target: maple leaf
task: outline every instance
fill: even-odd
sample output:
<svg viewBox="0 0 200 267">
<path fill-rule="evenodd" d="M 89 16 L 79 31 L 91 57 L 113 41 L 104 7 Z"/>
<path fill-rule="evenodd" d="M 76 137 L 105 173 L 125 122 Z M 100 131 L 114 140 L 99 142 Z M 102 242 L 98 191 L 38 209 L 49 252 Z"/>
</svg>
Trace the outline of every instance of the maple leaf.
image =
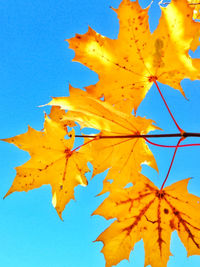
<svg viewBox="0 0 200 267">
<path fill-rule="evenodd" d="M 195 50 L 199 44 L 200 29 L 200 25 L 192 20 L 193 13 L 193 9 L 189 7 L 186 0 L 182 1 L 174 0 L 166 7 L 162 7 L 162 14 L 157 29 L 151 34 L 149 29 L 148 20 L 148 8 L 144 10 L 140 6 L 137 1 L 123 0 L 116 12 L 119 19 L 120 27 L 118 39 L 114 40 L 101 35 L 90 28 L 87 33 L 82 35 L 78 34 L 73 38 L 67 40 L 69 43 L 69 47 L 75 51 L 75 56 L 74 60 L 82 63 L 99 74 L 99 82 L 86 88 L 89 93 L 97 97 L 104 96 L 106 101 L 112 103 L 121 110 L 131 112 L 133 108 L 136 110 L 155 80 L 168 85 L 179 90 L 184 95 L 183 90 L 180 83 L 183 78 L 200 79 L 199 69 L 200 65 L 200 60 L 191 58 L 188 54 L 189 49 Z"/>
<path fill-rule="evenodd" d="M 116 189 L 97 209 L 93 214 L 104 216 L 106 219 L 117 218 L 97 239 L 96 241 L 101 241 L 105 244 L 102 250 L 106 260 L 106 267 L 118 264 L 122 259 L 128 259 L 130 253 L 133 249 L 136 242 L 143 239 L 145 252 L 145 266 L 150 265 L 153 267 L 162 267 L 166 266 L 170 255 L 170 243 L 171 233 L 176 229 L 181 240 L 188 252 L 188 256 L 193 255 L 200 255 L 200 215 L 198 211 L 200 207 L 200 198 L 187 192 L 188 179 L 177 182 L 167 187 L 163 190 L 159 190 L 149 179 L 145 179 L 141 182 L 137 182 L 135 186 L 127 189 Z"/>
<path fill-rule="evenodd" d="M 110 168 L 111 168 L 106 179 L 108 180 L 112 179 L 119 185 L 124 186 L 130 182 L 134 182 L 138 179 L 141 179 L 141 164 L 145 163 L 157 170 L 157 166 L 153 155 L 146 144 L 144 138 L 133 138 L 133 135 L 147 134 L 148 132 L 159 128 L 151 124 L 154 122 L 149 119 L 138 117 L 118 111 L 110 104 L 100 100 L 96 99 L 86 92 L 76 88 L 70 87 L 70 97 L 55 97 L 49 104 L 59 106 L 64 109 L 68 109 L 66 119 L 72 119 L 79 123 L 83 127 L 91 127 L 101 130 L 101 133 L 99 134 L 97 139 L 83 147 L 79 150 L 85 154 L 90 156 L 93 167 L 93 176 Z M 130 138 L 122 138 L 127 136 L 128 134 Z M 115 139 L 111 137 L 115 135 Z M 103 138 L 105 136 L 108 138 Z"/>
<path fill-rule="evenodd" d="M 62 212 L 69 201 L 74 198 L 74 188 L 78 185 L 87 186 L 87 181 L 85 173 L 89 171 L 87 165 L 87 161 L 84 155 L 78 152 L 72 150 L 74 141 L 74 133 L 70 133 L 73 137 L 69 139 L 65 139 L 66 133 L 67 133 L 62 124 L 60 124 L 45 116 L 44 131 L 37 131 L 30 127 L 26 133 L 11 138 L 3 139 L 1 140 L 14 144 L 21 149 L 29 152 L 31 159 L 23 165 L 16 168 L 17 174 L 11 187 L 5 196 L 5 197 L 16 191 L 28 191 L 32 189 L 40 187 L 45 184 L 50 184 L 52 188 L 52 196 L 53 194 L 52 202 L 60 218 L 62 219 Z"/>
</svg>

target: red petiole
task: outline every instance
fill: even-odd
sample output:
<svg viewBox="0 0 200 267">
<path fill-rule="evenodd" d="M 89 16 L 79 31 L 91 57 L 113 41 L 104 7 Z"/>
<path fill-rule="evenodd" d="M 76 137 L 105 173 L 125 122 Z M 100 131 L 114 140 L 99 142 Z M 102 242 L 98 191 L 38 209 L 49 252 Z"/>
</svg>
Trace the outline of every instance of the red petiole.
<svg viewBox="0 0 200 267">
<path fill-rule="evenodd" d="M 165 180 L 164 180 L 160 190 L 161 192 L 167 180 L 173 164 L 175 157 L 176 153 L 180 143 L 181 143 L 182 140 L 183 142 L 183 138 L 180 138 L 175 148 L 175 149 L 171 162 L 166 176 Z"/>
<path fill-rule="evenodd" d="M 155 143 L 151 141 L 146 138 L 144 138 L 146 142 L 147 142 L 155 146 L 167 148 L 176 148 L 176 146 L 174 145 L 163 145 Z M 200 146 L 200 144 L 186 144 L 184 145 L 179 145 L 179 147 L 187 147 L 196 146 Z"/>
<path fill-rule="evenodd" d="M 158 85 L 156 79 L 153 79 L 153 81 L 156 86 L 156 88 L 157 88 L 160 95 L 169 113 L 176 126 L 180 132 L 181 133 L 185 132 L 180 128 L 180 127 L 176 121 L 167 103 Z"/>
<path fill-rule="evenodd" d="M 92 138 L 94 139 L 90 140 L 87 142 L 73 149 L 71 152 L 72 153 L 82 147 L 100 138 L 97 136 L 95 137 L 97 138 Z"/>
</svg>

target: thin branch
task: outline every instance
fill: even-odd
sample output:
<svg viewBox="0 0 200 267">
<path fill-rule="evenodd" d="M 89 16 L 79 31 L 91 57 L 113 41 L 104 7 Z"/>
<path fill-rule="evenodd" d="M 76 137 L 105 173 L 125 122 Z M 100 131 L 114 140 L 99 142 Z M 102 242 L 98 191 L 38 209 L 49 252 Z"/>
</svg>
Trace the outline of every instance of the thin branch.
<svg viewBox="0 0 200 267">
<path fill-rule="evenodd" d="M 160 190 L 161 192 L 167 180 L 173 164 L 175 157 L 176 153 L 180 143 L 182 143 L 180 142 L 184 140 L 183 139 L 185 138 L 181 137 L 178 142 L 175 148 L 175 149 L 171 162 L 166 176 L 165 180 L 164 180 Z"/>
<path fill-rule="evenodd" d="M 190 137 L 200 137 L 200 133 L 182 132 L 184 133 L 180 133 L 164 134 L 141 134 L 123 135 L 110 135 L 106 136 L 100 135 L 75 135 L 75 137 L 82 138 L 96 138 L 98 137 L 100 139 L 107 139 L 124 138 L 164 138 L 181 137 L 185 137 L 183 138 Z"/>
</svg>

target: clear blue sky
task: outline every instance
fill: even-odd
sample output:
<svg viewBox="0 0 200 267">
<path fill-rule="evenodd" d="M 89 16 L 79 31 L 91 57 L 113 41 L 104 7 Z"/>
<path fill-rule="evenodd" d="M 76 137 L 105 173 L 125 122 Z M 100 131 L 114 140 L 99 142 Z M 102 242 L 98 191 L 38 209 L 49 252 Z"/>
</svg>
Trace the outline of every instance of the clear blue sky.
<svg viewBox="0 0 200 267">
<path fill-rule="evenodd" d="M 0 19 L 1 31 L 0 56 L 1 60 L 0 67 L 0 121 L 1 127 L 0 138 L 10 137 L 26 132 L 28 124 L 38 130 L 43 128 L 43 113 L 47 108 L 38 108 L 38 106 L 49 102 L 52 96 L 64 96 L 68 94 L 68 83 L 81 88 L 97 82 L 98 78 L 96 74 L 80 64 L 71 62 L 75 52 L 68 49 L 68 44 L 64 40 L 73 36 L 77 33 L 85 33 L 89 25 L 98 32 L 111 38 L 116 38 L 119 27 L 116 15 L 108 6 L 117 7 L 121 0 L 58 0 L 8 0 L 0 2 Z M 92 180 L 87 188 L 76 188 L 76 201 L 70 201 L 63 214 L 64 222 L 60 220 L 51 204 L 51 191 L 50 186 L 43 186 L 42 188 L 25 193 L 14 193 L 6 199 L 2 199 L 11 185 L 15 175 L 14 167 L 19 166 L 29 159 L 28 154 L 9 144 L 0 142 L 0 261 L 2 266 L 13 267 L 103 267 L 105 263 L 103 255 L 99 252 L 103 246 L 99 243 L 92 243 L 110 222 L 106 222 L 102 217 L 90 215 L 101 202 L 103 197 L 96 199 L 95 195 L 101 191 L 103 176 L 101 175 Z M 177 120 L 183 129 L 189 131 L 200 132 L 200 110 L 199 106 L 200 92 L 200 82 L 192 82 L 186 79 L 182 84 L 189 101 L 186 101 L 180 93 L 165 86 L 160 86 Z M 167 184 L 189 177 L 193 177 L 189 184 L 189 191 L 200 196 L 200 163 L 199 158 L 200 146 L 191 148 L 179 149 Z M 177 132 L 157 92 L 153 86 L 138 110 L 138 114 L 155 120 L 160 127 L 167 133 Z M 157 186 L 161 185 L 169 166 L 173 150 L 152 147 L 160 171 L 159 174 L 145 166 L 143 171 Z M 196 267 L 200 266 L 200 257 L 195 256 L 187 258 L 185 249 L 178 239 L 177 234 L 173 232 L 171 250 L 175 256 L 170 258 L 168 267 L 179 266 L 185 267 L 191 266 Z M 142 267 L 144 263 L 143 243 L 139 242 L 130 257 L 130 262 L 123 261 L 117 266 L 122 267 Z M 150 21 L 152 31 L 156 26 L 160 12 L 155 0 L 154 4 L 150 10 Z M 146 6 L 150 1 L 140 1 L 142 6 Z M 200 49 L 194 56 L 200 57 Z M 175 144 L 177 140 L 170 140 L 170 143 Z M 162 142 L 169 143 L 169 139 Z"/>
</svg>

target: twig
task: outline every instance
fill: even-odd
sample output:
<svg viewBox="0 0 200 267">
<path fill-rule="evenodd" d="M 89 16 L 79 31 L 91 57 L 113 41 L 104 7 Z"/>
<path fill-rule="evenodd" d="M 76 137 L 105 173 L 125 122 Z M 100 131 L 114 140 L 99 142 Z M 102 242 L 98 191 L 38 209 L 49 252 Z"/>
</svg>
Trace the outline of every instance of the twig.
<svg viewBox="0 0 200 267">
<path fill-rule="evenodd" d="M 200 137 L 200 133 L 184 132 L 183 133 L 179 133 L 165 134 L 141 134 L 123 135 L 88 135 L 75 135 L 75 137 L 82 138 L 93 138 L 106 139 L 123 138 L 163 138 L 182 137 L 186 138 L 187 137 Z"/>
</svg>

